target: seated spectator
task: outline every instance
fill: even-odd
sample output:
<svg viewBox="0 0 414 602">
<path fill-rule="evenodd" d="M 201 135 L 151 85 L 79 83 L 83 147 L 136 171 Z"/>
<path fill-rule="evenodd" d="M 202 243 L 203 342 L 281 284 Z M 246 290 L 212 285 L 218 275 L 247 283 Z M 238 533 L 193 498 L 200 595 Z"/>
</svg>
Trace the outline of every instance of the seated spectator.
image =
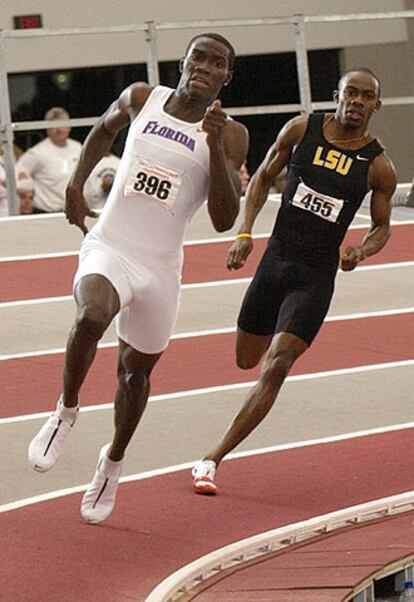
<svg viewBox="0 0 414 602">
<path fill-rule="evenodd" d="M 47 137 L 25 152 L 18 160 L 18 169 L 29 174 L 33 180 L 35 193 L 34 200 L 34 213 L 43 213 L 63 211 L 65 204 L 65 190 L 74 169 L 80 156 L 81 144 L 77 141 L 69 138 L 70 127 L 47 128 Z M 44 120 L 61 120 L 70 118 L 68 112 L 60 107 L 54 107 L 45 114 Z"/>
<path fill-rule="evenodd" d="M 86 201 L 91 209 L 95 210 L 103 208 L 111 188 L 120 160 L 115 154 L 107 153 L 97 164 L 92 171 L 85 184 L 83 192 Z"/>
<path fill-rule="evenodd" d="M 245 194 L 250 180 L 250 176 L 246 163 L 244 162 L 241 167 L 240 169 L 240 173 L 241 189 L 243 195 Z"/>
<path fill-rule="evenodd" d="M 14 155 L 16 160 L 18 160 L 23 153 L 22 149 L 19 146 L 14 143 L 13 145 Z"/>
<path fill-rule="evenodd" d="M 3 217 L 8 215 L 8 207 L 7 194 L 6 183 L 4 175 L 3 176 L 1 165 L 0 166 L 0 217 Z"/>
<path fill-rule="evenodd" d="M 20 214 L 29 214 L 33 213 L 34 188 L 32 180 L 28 174 L 21 171 L 19 173 L 16 167 L 16 188 L 19 201 Z M 9 216 L 5 167 L 3 157 L 3 144 L 0 139 L 0 217 Z"/>
<path fill-rule="evenodd" d="M 405 205 L 409 207 L 414 207 L 414 179 L 413 179 L 409 190 L 406 197 L 406 201 Z"/>
<path fill-rule="evenodd" d="M 285 166 L 280 173 L 273 179 L 271 190 L 272 193 L 283 193 L 284 187 L 285 187 L 288 170 Z"/>
<path fill-rule="evenodd" d="M 16 186 L 19 203 L 19 210 L 21 215 L 26 215 L 33 214 L 34 210 L 34 190 L 33 181 L 28 175 L 23 172 L 19 172 L 17 176 Z"/>
</svg>

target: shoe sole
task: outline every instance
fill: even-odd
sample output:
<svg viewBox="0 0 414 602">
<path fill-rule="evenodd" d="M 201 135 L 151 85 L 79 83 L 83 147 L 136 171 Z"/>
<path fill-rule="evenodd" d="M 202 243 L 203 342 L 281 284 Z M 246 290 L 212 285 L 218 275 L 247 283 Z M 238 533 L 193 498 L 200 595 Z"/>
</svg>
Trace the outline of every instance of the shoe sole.
<svg viewBox="0 0 414 602">
<path fill-rule="evenodd" d="M 31 465 L 33 469 L 34 470 L 39 473 L 44 473 L 51 469 L 53 465 L 50 467 L 45 468 L 45 467 L 40 466 L 36 464 L 32 465 Z"/>
<path fill-rule="evenodd" d="M 217 494 L 217 486 L 213 483 L 204 479 L 196 481 L 197 480 L 193 481 L 193 488 L 196 493 L 204 495 L 208 495 L 213 496 Z"/>
</svg>

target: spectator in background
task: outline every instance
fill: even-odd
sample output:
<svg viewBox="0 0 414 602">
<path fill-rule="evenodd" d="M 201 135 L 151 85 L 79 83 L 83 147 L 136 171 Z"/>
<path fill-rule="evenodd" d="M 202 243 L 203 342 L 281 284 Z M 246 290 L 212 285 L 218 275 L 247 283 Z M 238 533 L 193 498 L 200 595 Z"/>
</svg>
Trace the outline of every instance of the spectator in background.
<svg viewBox="0 0 414 602">
<path fill-rule="evenodd" d="M 34 194 L 33 181 L 27 173 L 16 169 L 16 186 L 20 207 L 20 214 L 29 214 L 33 213 L 33 204 Z M 9 214 L 8 208 L 7 189 L 5 167 L 3 157 L 3 143 L 0 139 L 0 217 L 8 216 Z"/>
<path fill-rule="evenodd" d="M 27 173 L 32 177 L 34 184 L 34 213 L 60 212 L 64 210 L 65 202 L 65 193 L 66 187 L 80 157 L 81 149 L 81 143 L 69 138 L 70 127 L 47 128 L 47 138 L 38 143 L 24 153 L 18 161 L 18 169 Z M 60 107 L 53 107 L 45 115 L 44 120 L 57 120 L 70 119 L 67 111 Z"/>
<path fill-rule="evenodd" d="M 86 181 L 84 189 L 84 196 L 90 208 L 94 210 L 98 210 L 103 208 L 111 188 L 120 160 L 115 154 L 107 153 L 97 164 Z"/>
<path fill-rule="evenodd" d="M 241 167 L 240 171 L 241 191 L 243 195 L 246 193 L 247 187 L 250 180 L 250 176 L 246 163 L 244 162 Z"/>
<path fill-rule="evenodd" d="M 34 191 L 33 180 L 27 174 L 19 173 L 16 183 L 18 199 L 19 201 L 19 209 L 21 215 L 29 215 L 34 213 Z"/>
<path fill-rule="evenodd" d="M 411 183 L 411 185 L 406 197 L 406 200 L 405 205 L 409 207 L 414 207 L 414 178 Z"/>
<path fill-rule="evenodd" d="M 5 178 L 4 169 L 3 171 L 2 167 L 0 163 L 0 217 L 3 217 L 8 215 L 8 207 L 7 194 Z"/>
<path fill-rule="evenodd" d="M 282 194 L 284 190 L 286 182 L 288 170 L 286 166 L 285 166 L 279 174 L 273 179 L 271 188 L 271 192 L 276 193 Z"/>
</svg>

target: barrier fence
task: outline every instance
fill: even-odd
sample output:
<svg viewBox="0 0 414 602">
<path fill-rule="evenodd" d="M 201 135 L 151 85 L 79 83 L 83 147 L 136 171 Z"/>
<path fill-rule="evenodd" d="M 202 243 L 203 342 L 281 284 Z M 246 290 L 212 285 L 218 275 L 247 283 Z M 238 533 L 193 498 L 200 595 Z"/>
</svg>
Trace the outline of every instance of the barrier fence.
<svg viewBox="0 0 414 602">
<path fill-rule="evenodd" d="M 275 26 L 290 26 L 294 40 L 297 74 L 299 86 L 300 103 L 232 107 L 225 109 L 232 116 L 297 113 L 307 113 L 317 110 L 332 110 L 335 106 L 333 102 L 317 102 L 312 100 L 306 39 L 306 26 L 313 24 L 318 24 L 367 22 L 383 20 L 410 19 L 414 17 L 414 11 L 401 11 L 331 15 L 297 15 L 286 17 L 258 19 L 212 20 L 158 23 L 150 21 L 137 25 L 105 27 L 61 29 L 51 30 L 46 29 L 22 30 L 0 30 L 0 134 L 4 147 L 4 160 L 8 193 L 8 208 L 10 216 L 19 213 L 16 191 L 15 160 L 13 149 L 14 131 L 41 130 L 53 127 L 82 127 L 94 125 L 99 117 L 79 118 L 72 118 L 68 120 L 12 122 L 6 58 L 7 41 L 12 39 L 23 41 L 28 38 L 35 38 L 115 34 L 141 32 L 145 37 L 147 76 L 149 85 L 159 84 L 159 62 L 157 48 L 157 37 L 159 33 L 174 30 L 182 30 L 202 28 L 210 30 L 221 28 Z M 382 99 L 383 106 L 414 105 L 414 96 L 401 96 Z"/>
</svg>

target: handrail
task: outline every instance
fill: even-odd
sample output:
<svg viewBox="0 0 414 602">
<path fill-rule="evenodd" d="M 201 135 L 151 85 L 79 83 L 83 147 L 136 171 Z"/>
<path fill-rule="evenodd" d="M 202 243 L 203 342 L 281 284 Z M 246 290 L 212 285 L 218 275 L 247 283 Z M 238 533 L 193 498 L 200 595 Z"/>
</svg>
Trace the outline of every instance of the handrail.
<svg viewBox="0 0 414 602">
<path fill-rule="evenodd" d="M 192 21 L 183 21 L 158 23 L 153 21 L 138 24 L 104 27 L 89 27 L 50 29 L 0 30 L 0 133 L 4 144 L 4 157 L 9 194 L 9 214 L 18 214 L 16 193 L 15 162 L 13 151 L 13 132 L 34 129 L 46 129 L 49 122 L 12 122 L 9 98 L 9 93 L 5 57 L 5 42 L 9 39 L 21 39 L 60 36 L 71 36 L 144 32 L 147 51 L 147 66 L 148 80 L 151 85 L 156 85 L 159 80 L 156 35 L 159 31 L 183 29 L 232 27 L 289 25 L 294 26 L 295 48 L 300 97 L 300 102 L 296 104 L 275 105 L 250 107 L 231 107 L 228 111 L 230 115 L 235 116 L 261 114 L 294 113 L 335 108 L 333 103 L 312 103 L 310 87 L 305 36 L 305 25 L 317 23 L 355 22 L 414 18 L 414 10 L 371 13 L 358 13 L 327 15 L 295 15 L 278 17 L 231 19 L 219 19 Z M 414 104 L 414 96 L 384 99 L 383 104 L 387 106 L 406 104 Z M 63 123 L 70 126 L 86 127 L 94 124 L 98 118 L 71 119 Z M 55 121 L 53 126 L 62 125 L 60 121 Z"/>
<path fill-rule="evenodd" d="M 296 543 L 354 524 L 359 524 L 372 520 L 393 515 L 414 509 L 414 491 L 404 493 L 358 505 L 262 533 L 226 546 L 198 559 L 175 572 L 160 583 L 147 597 L 145 602 L 175 602 L 185 595 L 202 582 L 227 569 L 275 551 L 284 549 Z"/>
<path fill-rule="evenodd" d="M 154 23 L 155 29 L 161 31 L 210 27 L 232 27 L 286 25 L 295 25 L 301 16 L 305 24 L 324 23 L 387 20 L 414 18 L 414 10 L 367 13 L 351 13 L 327 15 L 297 15 L 282 17 L 250 18 L 234 19 L 217 19 L 193 21 L 185 21 Z M 144 23 L 135 25 L 99 27 L 63 28 L 53 29 L 1 30 L 5 38 L 11 39 L 75 35 L 88 35 L 120 33 L 131 33 L 141 31 L 146 31 L 147 27 Z"/>
</svg>

